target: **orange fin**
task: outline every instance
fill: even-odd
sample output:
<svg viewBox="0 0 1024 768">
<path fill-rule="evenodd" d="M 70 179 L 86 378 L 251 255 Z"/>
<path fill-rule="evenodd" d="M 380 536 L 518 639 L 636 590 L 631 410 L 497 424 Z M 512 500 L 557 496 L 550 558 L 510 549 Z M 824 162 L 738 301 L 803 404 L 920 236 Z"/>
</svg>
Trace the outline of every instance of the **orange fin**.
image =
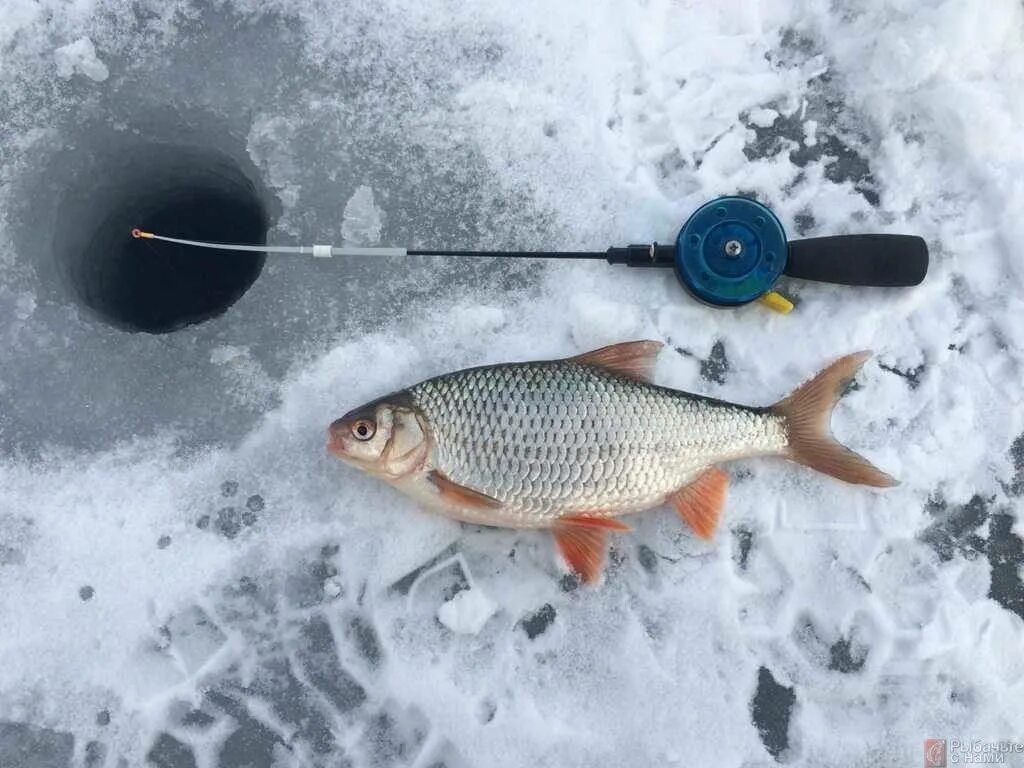
<svg viewBox="0 0 1024 768">
<path fill-rule="evenodd" d="M 860 352 L 842 357 L 795 390 L 791 395 L 772 406 L 772 410 L 784 419 L 789 443 L 787 454 L 788 458 L 818 471 L 851 483 L 882 487 L 897 485 L 896 480 L 873 465 L 868 460 L 839 443 L 831 434 L 829 423 L 832 411 L 847 384 L 870 356 L 871 352 Z"/>
<path fill-rule="evenodd" d="M 454 483 L 438 470 L 432 470 L 427 476 L 446 500 L 459 506 L 483 509 L 494 509 L 501 506 L 501 502 L 492 497 L 470 488 Z"/>
<path fill-rule="evenodd" d="M 595 583 L 599 578 L 602 570 L 607 548 L 607 531 L 629 531 L 630 527 L 614 519 L 592 517 L 580 515 L 560 518 L 552 528 L 559 551 L 571 569 L 581 576 L 585 583 Z"/>
<path fill-rule="evenodd" d="M 699 475 L 696 479 L 671 495 L 669 500 L 683 520 L 689 524 L 698 537 L 705 539 L 712 538 L 719 522 L 727 493 L 728 477 L 727 473 L 718 467 L 711 467 Z"/>
<path fill-rule="evenodd" d="M 662 342 L 648 340 L 617 343 L 570 358 L 570 362 L 601 368 L 609 372 L 644 383 L 648 383 L 658 354 L 663 346 Z"/>
<path fill-rule="evenodd" d="M 632 530 L 630 526 L 614 518 L 600 517 L 596 517 L 583 514 L 581 515 L 572 515 L 559 518 L 556 525 L 569 525 L 590 527 L 615 531 L 620 532 L 627 532 Z"/>
</svg>

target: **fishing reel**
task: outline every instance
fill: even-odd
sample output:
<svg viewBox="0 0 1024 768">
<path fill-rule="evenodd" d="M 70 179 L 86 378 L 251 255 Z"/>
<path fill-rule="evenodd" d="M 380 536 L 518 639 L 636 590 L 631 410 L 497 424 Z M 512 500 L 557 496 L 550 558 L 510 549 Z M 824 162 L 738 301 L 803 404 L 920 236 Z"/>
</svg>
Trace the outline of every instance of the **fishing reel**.
<svg viewBox="0 0 1024 768">
<path fill-rule="evenodd" d="M 788 241 L 782 224 L 770 209 L 754 200 L 736 195 L 714 199 L 697 209 L 683 225 L 673 245 L 652 244 L 610 248 L 605 251 L 508 251 L 409 249 L 398 247 L 274 246 L 214 243 L 164 236 L 137 228 L 130 231 L 133 237 L 176 245 L 234 251 L 304 255 L 322 258 L 350 256 L 434 256 L 547 259 L 605 259 L 608 263 L 647 268 L 672 268 L 683 287 L 696 299 L 713 307 L 738 307 L 758 300 L 782 314 L 791 311 L 794 304 L 773 288 L 782 276 L 852 286 L 905 287 L 921 284 L 928 270 L 928 250 L 925 241 L 919 236 L 888 234 L 854 234 Z"/>
<path fill-rule="evenodd" d="M 737 307 L 758 300 L 782 314 L 791 311 L 794 305 L 774 288 L 780 276 L 854 286 L 907 287 L 921 284 L 928 270 L 928 250 L 925 241 L 916 235 L 866 234 L 830 236 L 789 241 L 780 221 L 769 208 L 749 198 L 733 196 L 715 199 L 698 208 L 683 225 L 673 245 L 636 245 L 608 250 L 607 261 L 631 266 L 673 268 L 681 284 L 698 301 L 716 307 Z"/>
</svg>

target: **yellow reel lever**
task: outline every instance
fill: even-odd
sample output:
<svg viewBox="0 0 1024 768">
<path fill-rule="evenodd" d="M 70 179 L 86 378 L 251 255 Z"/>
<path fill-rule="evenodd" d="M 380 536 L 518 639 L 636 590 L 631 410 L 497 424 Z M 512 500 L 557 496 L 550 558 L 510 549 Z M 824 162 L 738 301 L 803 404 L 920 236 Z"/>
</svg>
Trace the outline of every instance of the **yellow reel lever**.
<svg viewBox="0 0 1024 768">
<path fill-rule="evenodd" d="M 794 304 L 788 299 L 780 293 L 773 291 L 768 291 L 759 297 L 758 301 L 779 314 L 788 314 L 794 309 Z"/>
</svg>

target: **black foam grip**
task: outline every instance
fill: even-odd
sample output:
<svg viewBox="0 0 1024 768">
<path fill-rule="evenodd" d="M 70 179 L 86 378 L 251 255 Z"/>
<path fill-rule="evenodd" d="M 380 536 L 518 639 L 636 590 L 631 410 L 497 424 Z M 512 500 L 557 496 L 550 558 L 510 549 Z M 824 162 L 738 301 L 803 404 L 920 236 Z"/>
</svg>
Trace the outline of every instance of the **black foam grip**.
<svg viewBox="0 0 1024 768">
<path fill-rule="evenodd" d="M 790 241 L 787 263 L 784 272 L 788 276 L 804 279 L 838 284 L 889 287 L 913 286 L 922 283 L 928 268 L 928 250 L 925 241 L 919 236 L 883 234 L 862 234 L 833 236 Z"/>
</svg>

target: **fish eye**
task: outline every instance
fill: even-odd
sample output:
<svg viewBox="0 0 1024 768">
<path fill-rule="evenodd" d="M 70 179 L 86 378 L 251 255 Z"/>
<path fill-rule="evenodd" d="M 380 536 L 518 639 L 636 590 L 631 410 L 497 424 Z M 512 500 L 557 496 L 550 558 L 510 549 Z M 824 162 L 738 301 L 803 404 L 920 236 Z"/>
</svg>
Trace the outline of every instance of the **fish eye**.
<svg viewBox="0 0 1024 768">
<path fill-rule="evenodd" d="M 358 420 L 353 424 L 351 429 L 352 433 L 358 440 L 365 441 L 371 439 L 374 435 L 376 430 L 376 426 L 374 422 L 367 420 Z"/>
</svg>

